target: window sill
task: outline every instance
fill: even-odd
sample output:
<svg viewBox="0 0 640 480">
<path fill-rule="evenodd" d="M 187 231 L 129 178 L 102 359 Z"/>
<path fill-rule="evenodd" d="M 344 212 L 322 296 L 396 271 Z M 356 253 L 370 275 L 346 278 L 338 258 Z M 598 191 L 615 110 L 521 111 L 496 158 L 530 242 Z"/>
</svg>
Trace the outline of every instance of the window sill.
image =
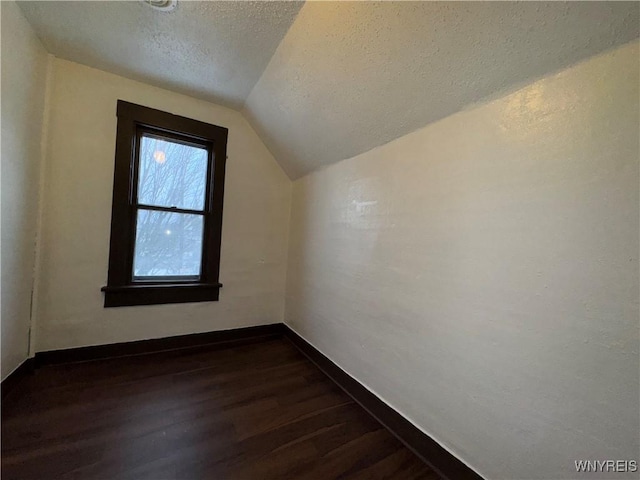
<svg viewBox="0 0 640 480">
<path fill-rule="evenodd" d="M 105 293 L 104 308 L 112 307 L 146 305 L 196 302 L 219 301 L 219 291 L 222 286 L 220 283 L 211 284 L 199 283 L 170 283 L 166 284 L 139 284 L 119 286 L 104 286 L 101 290 Z"/>
</svg>

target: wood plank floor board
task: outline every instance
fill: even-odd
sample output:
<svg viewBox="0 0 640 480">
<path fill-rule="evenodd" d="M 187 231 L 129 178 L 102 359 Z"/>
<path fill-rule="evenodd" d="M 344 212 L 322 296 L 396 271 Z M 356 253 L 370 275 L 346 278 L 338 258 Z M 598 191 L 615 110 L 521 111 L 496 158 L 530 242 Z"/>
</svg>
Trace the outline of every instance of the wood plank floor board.
<svg viewBox="0 0 640 480">
<path fill-rule="evenodd" d="M 2 479 L 8 479 L 217 479 L 360 478 L 437 479 L 432 471 L 300 353 L 284 338 L 268 338 L 260 341 L 171 351 L 71 364 L 42 367 L 13 388 L 2 404 Z"/>
<path fill-rule="evenodd" d="M 361 469 L 351 477 L 354 480 L 364 480 L 388 478 L 400 478 L 408 480 L 415 479 L 423 479 L 438 480 L 438 476 L 432 472 L 428 472 L 427 466 L 415 464 L 414 455 L 409 451 L 405 449 L 399 449 L 378 461 L 365 468 Z"/>
</svg>

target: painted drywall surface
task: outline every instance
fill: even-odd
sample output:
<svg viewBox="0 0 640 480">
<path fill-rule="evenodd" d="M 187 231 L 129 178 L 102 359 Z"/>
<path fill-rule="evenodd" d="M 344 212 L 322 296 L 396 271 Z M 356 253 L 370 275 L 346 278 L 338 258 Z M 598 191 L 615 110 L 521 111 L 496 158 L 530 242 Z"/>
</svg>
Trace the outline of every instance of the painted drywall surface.
<svg viewBox="0 0 640 480">
<path fill-rule="evenodd" d="M 28 357 L 31 292 L 33 279 L 38 211 L 38 182 L 41 160 L 40 137 L 43 121 L 47 54 L 19 9 L 14 2 L 4 1 L 0 3 L 2 63 L 1 94 L 2 98 L 1 177 L 1 310 L 2 363 L 1 374 L 3 379 Z"/>
<path fill-rule="evenodd" d="M 285 321 L 314 345 L 488 479 L 576 478 L 574 459 L 639 459 L 639 347 L 638 276 L 639 194 L 638 43 L 633 43 L 534 83 L 510 95 L 454 115 L 376 149 L 297 180 L 294 185 Z"/>
<path fill-rule="evenodd" d="M 283 321 L 288 225 L 290 214 L 291 183 L 239 112 L 133 81 L 67 61 L 56 59 L 53 68 L 44 198 L 45 202 L 42 238 L 42 266 L 39 278 L 37 329 L 37 351 L 209 331 Z M 229 131 L 220 279 L 224 285 L 218 302 L 130 307 L 104 309 L 101 288 L 106 282 L 108 260 L 116 126 L 116 105 L 118 98 L 226 127 Z"/>
<path fill-rule="evenodd" d="M 613 47 L 636 39 L 640 34 L 640 5 L 635 2 L 306 2 L 246 101 L 245 113 L 272 152 L 293 179 L 323 166 L 354 156 L 383 144 L 460 110 L 471 103 L 558 70 Z"/>
</svg>

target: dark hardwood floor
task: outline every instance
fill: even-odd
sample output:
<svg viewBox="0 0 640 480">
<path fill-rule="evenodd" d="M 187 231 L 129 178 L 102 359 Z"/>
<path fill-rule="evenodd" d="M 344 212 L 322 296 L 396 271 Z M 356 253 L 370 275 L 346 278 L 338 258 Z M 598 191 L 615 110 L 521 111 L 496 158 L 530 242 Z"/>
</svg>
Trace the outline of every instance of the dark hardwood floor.
<svg viewBox="0 0 640 480">
<path fill-rule="evenodd" d="M 291 478 L 324 479 L 342 478 L 363 479 L 394 478 L 403 479 L 438 479 L 433 472 L 301 354 L 284 338 L 168 352 L 72 364 L 42 367 L 16 387 L 2 403 L 2 479 L 185 479 L 248 479 Z"/>
</svg>

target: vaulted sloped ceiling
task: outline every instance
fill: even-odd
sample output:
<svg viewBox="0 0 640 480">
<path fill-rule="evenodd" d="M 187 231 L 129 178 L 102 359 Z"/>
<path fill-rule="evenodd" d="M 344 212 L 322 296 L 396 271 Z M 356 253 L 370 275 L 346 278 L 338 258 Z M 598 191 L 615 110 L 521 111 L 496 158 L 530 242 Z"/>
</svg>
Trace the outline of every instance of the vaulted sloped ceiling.
<svg viewBox="0 0 640 480">
<path fill-rule="evenodd" d="M 173 13 L 154 12 L 140 2 L 19 2 L 22 9 L 47 48 L 55 55 L 235 108 L 241 108 L 290 177 L 295 178 L 320 167 L 367 151 L 477 102 L 639 37 L 640 3 L 631 2 L 306 2 L 180 2 Z"/>
<path fill-rule="evenodd" d="M 48 51 L 62 58 L 237 109 L 241 107 L 303 4 L 298 2 L 224 1 L 187 1 L 181 0 L 173 12 L 155 11 L 140 1 L 23 1 L 18 4 Z"/>
<path fill-rule="evenodd" d="M 319 167 L 356 155 L 415 130 L 483 98 L 563 67 L 638 36 L 638 3 L 584 2 L 513 3 L 507 2 L 308 2 L 302 9 L 246 102 L 245 113 L 288 174 L 295 178 Z"/>
</svg>

